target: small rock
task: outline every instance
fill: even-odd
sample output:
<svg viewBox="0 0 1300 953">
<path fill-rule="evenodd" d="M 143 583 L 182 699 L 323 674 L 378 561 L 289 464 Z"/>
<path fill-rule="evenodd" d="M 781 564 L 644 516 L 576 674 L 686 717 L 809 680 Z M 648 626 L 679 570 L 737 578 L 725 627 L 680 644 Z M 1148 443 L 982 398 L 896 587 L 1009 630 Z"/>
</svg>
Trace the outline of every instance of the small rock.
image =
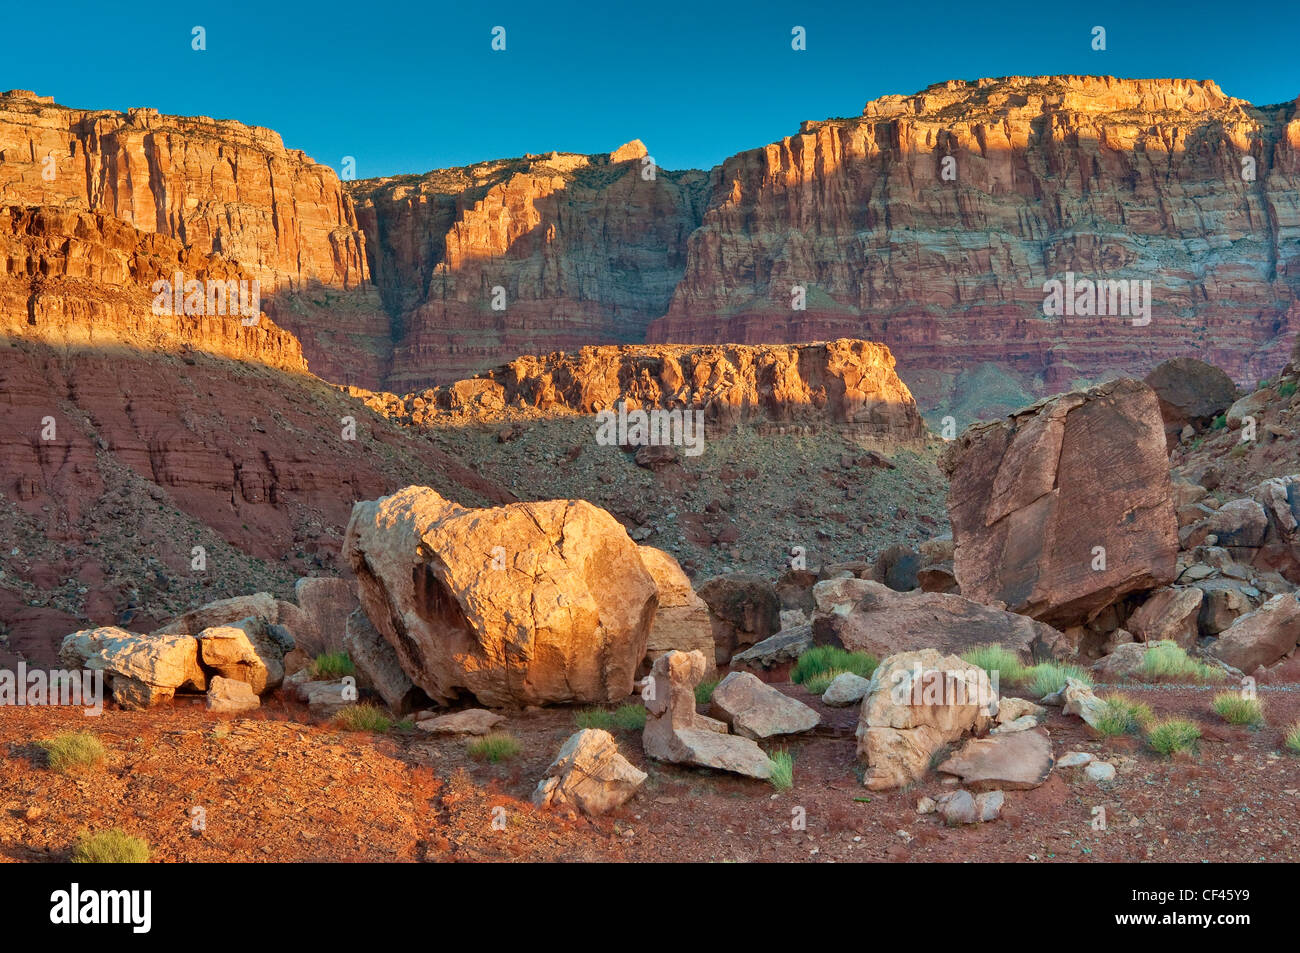
<svg viewBox="0 0 1300 953">
<path fill-rule="evenodd" d="M 1084 752 L 1072 751 L 1064 754 L 1057 762 L 1057 768 L 1069 768 L 1080 767 L 1091 763 L 1094 759 L 1094 755 Z"/>
<path fill-rule="evenodd" d="M 505 722 L 506 718 L 501 714 L 484 709 L 469 709 L 455 713 L 416 720 L 416 729 L 433 734 L 457 734 L 484 735 L 489 733 Z"/>
<path fill-rule="evenodd" d="M 1112 764 L 1105 762 L 1094 761 L 1085 767 L 1085 774 L 1089 779 L 1099 782 L 1110 781 L 1114 779 L 1116 772 Z"/>
<path fill-rule="evenodd" d="M 834 678 L 830 683 L 821 698 L 823 703 L 835 707 L 841 707 L 851 705 L 860 701 L 869 691 L 871 684 L 870 680 L 849 672 L 844 672 Z"/>
</svg>

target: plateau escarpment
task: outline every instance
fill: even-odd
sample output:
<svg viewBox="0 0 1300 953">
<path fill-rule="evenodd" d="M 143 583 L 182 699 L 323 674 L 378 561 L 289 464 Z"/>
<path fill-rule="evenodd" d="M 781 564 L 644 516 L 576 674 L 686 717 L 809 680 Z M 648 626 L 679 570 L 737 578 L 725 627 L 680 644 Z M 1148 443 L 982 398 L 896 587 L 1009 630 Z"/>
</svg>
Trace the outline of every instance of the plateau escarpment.
<svg viewBox="0 0 1300 953">
<path fill-rule="evenodd" d="M 636 140 L 606 156 L 548 153 L 413 176 L 360 181 L 348 185 L 367 238 L 372 270 L 395 325 L 392 366 L 385 387 L 399 391 L 450 382 L 522 354 L 601 344 L 641 342 L 649 323 L 664 312 L 685 269 L 686 239 L 701 221 L 707 184 L 705 173 L 658 170 L 642 144 Z"/>
<path fill-rule="evenodd" d="M 689 242 L 687 268 L 668 312 L 649 332 L 651 342 L 753 342 L 856 336 L 888 343 L 924 407 L 947 408 L 958 374 L 993 364 L 1030 395 L 1066 390 L 1074 380 L 1145 371 L 1164 358 L 1193 353 L 1227 369 L 1240 383 L 1266 377 L 1285 363 L 1285 339 L 1300 326 L 1300 263 L 1300 126 L 1295 103 L 1261 108 L 1223 94 L 1213 82 L 1060 76 L 947 82 L 912 96 L 890 96 L 867 104 L 860 118 L 807 122 L 796 136 L 734 156 L 713 171 L 709 210 Z M 1084 279 L 1150 281 L 1151 323 L 1136 323 L 1124 315 L 1044 316 L 1044 283 L 1072 272 Z M 806 310 L 791 309 L 793 287 L 806 287 Z"/>
</svg>

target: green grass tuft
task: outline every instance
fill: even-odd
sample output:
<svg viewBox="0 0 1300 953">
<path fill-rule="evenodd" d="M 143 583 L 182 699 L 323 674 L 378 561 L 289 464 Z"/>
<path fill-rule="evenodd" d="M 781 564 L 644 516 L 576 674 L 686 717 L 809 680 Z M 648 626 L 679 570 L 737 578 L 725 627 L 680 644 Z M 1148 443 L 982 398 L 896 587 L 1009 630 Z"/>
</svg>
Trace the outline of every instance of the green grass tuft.
<svg viewBox="0 0 1300 953">
<path fill-rule="evenodd" d="M 694 692 L 696 703 L 700 706 L 710 704 L 713 693 L 720 681 L 716 679 L 702 681 L 695 687 Z"/>
<path fill-rule="evenodd" d="M 1277 392 L 1278 397 L 1283 398 L 1289 398 L 1295 395 L 1299 386 L 1296 381 L 1288 381 L 1283 383 L 1278 387 Z"/>
<path fill-rule="evenodd" d="M 503 732 L 495 732 L 473 740 L 468 744 L 467 749 L 470 756 L 476 759 L 497 763 L 515 756 L 521 751 L 521 743 L 511 735 Z"/>
<path fill-rule="evenodd" d="M 1300 754 L 1300 719 L 1288 726 L 1284 739 L 1284 744 L 1286 748 L 1293 752 Z"/>
<path fill-rule="evenodd" d="M 393 719 L 387 712 L 372 704 L 362 703 L 347 706 L 339 711 L 335 718 L 336 723 L 346 731 L 366 731 L 384 734 L 394 727 Z"/>
<path fill-rule="evenodd" d="M 94 736 L 85 732 L 68 732 L 58 734 L 52 739 L 40 741 L 36 744 L 46 752 L 50 769 L 63 773 L 73 769 L 91 768 L 100 764 L 106 756 L 106 752 L 101 742 Z"/>
<path fill-rule="evenodd" d="M 1092 676 L 1087 670 L 1075 665 L 1065 665 L 1053 662 L 1039 664 L 1025 669 L 1024 679 L 1031 693 L 1039 698 L 1059 691 L 1065 687 L 1067 678 L 1073 678 L 1087 685 L 1092 686 Z"/>
<path fill-rule="evenodd" d="M 824 694 L 832 681 L 847 670 L 837 669 L 831 669 L 827 671 L 818 673 L 807 678 L 803 683 L 803 687 L 809 692 L 818 695 Z"/>
<path fill-rule="evenodd" d="M 355 666 L 347 652 L 328 652 L 317 655 L 311 664 L 313 678 L 331 680 L 350 675 L 355 675 Z"/>
<path fill-rule="evenodd" d="M 866 653 L 851 652 L 839 647 L 822 645 L 810 648 L 801 655 L 791 670 L 791 681 L 803 685 L 808 690 L 820 694 L 825 691 L 824 685 L 818 692 L 807 683 L 818 676 L 833 672 L 837 674 L 849 672 L 869 679 L 879 663 L 877 659 Z"/>
<path fill-rule="evenodd" d="M 1153 750 L 1162 755 L 1170 756 L 1176 753 L 1195 751 L 1201 733 L 1199 727 L 1187 720 L 1175 718 L 1170 718 L 1151 724 L 1147 732 L 1147 742 Z"/>
<path fill-rule="evenodd" d="M 1231 725 L 1259 728 L 1265 725 L 1262 703 L 1256 698 L 1247 698 L 1235 693 L 1227 692 L 1216 695 L 1212 702 L 1212 710 Z"/>
<path fill-rule="evenodd" d="M 597 708 L 588 708 L 575 713 L 575 721 L 578 728 L 587 729 L 638 731 L 645 727 L 647 712 L 643 704 L 629 703 L 613 711 Z"/>
<path fill-rule="evenodd" d="M 787 791 L 793 787 L 793 778 L 794 756 L 784 748 L 770 754 L 769 761 L 771 768 L 770 782 L 778 791 Z"/>
<path fill-rule="evenodd" d="M 1015 652 L 995 644 L 975 647 L 961 656 L 963 660 L 984 670 L 993 678 L 995 672 L 999 685 L 1017 685 L 1025 679 L 1027 670 Z"/>
<path fill-rule="evenodd" d="M 586 708 L 575 713 L 575 724 L 580 729 L 594 729 L 610 731 L 614 730 L 614 718 L 613 713 L 607 710 L 598 708 Z"/>
<path fill-rule="evenodd" d="M 1101 716 L 1093 727 L 1104 736 L 1115 736 L 1127 734 L 1139 734 L 1154 721 L 1154 715 L 1150 707 L 1144 703 L 1135 701 L 1123 695 L 1117 694 L 1104 699 L 1105 707 Z"/>
<path fill-rule="evenodd" d="M 1185 650 L 1172 641 L 1165 640 L 1149 644 L 1138 672 L 1144 679 L 1152 681 L 1190 681 L 1200 683 L 1223 680 L 1227 674 L 1220 669 L 1189 657 Z"/>
<path fill-rule="evenodd" d="M 150 858 L 150 848 L 147 841 L 126 834 L 115 829 L 83 836 L 73 848 L 72 863 L 108 863 L 113 864 L 136 863 L 147 863 Z"/>
</svg>

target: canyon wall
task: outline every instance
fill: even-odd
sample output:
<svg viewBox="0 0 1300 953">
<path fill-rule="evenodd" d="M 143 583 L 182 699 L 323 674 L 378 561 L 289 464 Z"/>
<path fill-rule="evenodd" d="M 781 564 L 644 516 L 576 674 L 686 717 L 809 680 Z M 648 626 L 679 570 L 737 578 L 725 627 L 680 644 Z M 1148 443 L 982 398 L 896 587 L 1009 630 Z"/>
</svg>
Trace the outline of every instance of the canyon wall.
<svg viewBox="0 0 1300 953">
<path fill-rule="evenodd" d="M 686 239 L 701 221 L 708 176 L 698 171 L 679 173 L 654 168 L 643 144 L 634 140 L 607 156 L 552 153 L 412 176 L 349 183 L 366 236 L 374 275 L 395 325 L 392 367 L 385 386 L 398 391 L 459 379 L 522 354 L 578 348 L 584 345 L 643 341 L 648 323 L 664 312 L 685 269 Z"/>
<path fill-rule="evenodd" d="M 0 96 L 0 202 L 99 212 L 145 231 L 174 239 L 197 252 L 230 259 L 259 281 L 266 312 L 301 339 L 313 371 L 336 380 L 378 383 L 386 371 L 391 346 L 389 320 L 369 279 L 364 232 L 358 228 L 351 203 L 334 172 L 297 150 L 285 148 L 277 132 L 228 120 L 167 116 L 147 107 L 125 111 L 70 109 L 27 91 L 12 90 Z"/>
<path fill-rule="evenodd" d="M 649 331 L 650 342 L 757 342 L 859 337 L 887 342 L 919 399 L 942 410 L 962 372 L 993 364 L 1031 394 L 1067 389 L 1075 379 L 1144 371 L 1169 356 L 1192 354 L 1222 366 L 1242 383 L 1267 376 L 1286 362 L 1287 337 L 1300 327 L 1296 290 L 1300 285 L 1300 127 L 1295 103 L 1262 109 L 1223 94 L 1213 82 L 1072 77 L 1011 78 L 940 84 L 913 96 L 890 96 L 867 104 L 861 117 L 805 123 L 798 134 L 730 158 L 712 173 L 709 209 L 688 243 L 686 271 L 667 313 Z M 1150 280 L 1153 305 L 1147 326 L 1114 316 L 1044 316 L 1044 283 L 1069 272 L 1081 278 Z M 793 310 L 791 288 L 806 287 L 806 310 Z"/>
</svg>

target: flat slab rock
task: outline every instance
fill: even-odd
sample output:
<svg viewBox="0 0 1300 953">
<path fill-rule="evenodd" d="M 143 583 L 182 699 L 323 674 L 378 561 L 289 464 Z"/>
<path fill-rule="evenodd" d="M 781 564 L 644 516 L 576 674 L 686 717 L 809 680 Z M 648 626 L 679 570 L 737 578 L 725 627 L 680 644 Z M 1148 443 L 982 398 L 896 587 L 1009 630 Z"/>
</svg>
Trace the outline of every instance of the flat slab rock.
<svg viewBox="0 0 1300 953">
<path fill-rule="evenodd" d="M 456 713 L 426 717 L 417 717 L 416 729 L 433 734 L 458 734 L 481 735 L 488 734 L 506 721 L 505 716 L 485 709 L 468 709 Z"/>
<path fill-rule="evenodd" d="M 938 766 L 940 772 L 959 776 L 964 786 L 976 790 L 1004 789 L 1023 790 L 1037 787 L 1045 781 L 1054 764 L 1051 742 L 1045 731 L 1034 729 L 971 740 L 958 753 Z"/>
<path fill-rule="evenodd" d="M 754 740 L 810 730 L 820 724 L 820 715 L 810 707 L 782 693 L 748 672 L 731 672 L 716 687 L 712 696 L 712 705 L 737 735 Z"/>
</svg>

